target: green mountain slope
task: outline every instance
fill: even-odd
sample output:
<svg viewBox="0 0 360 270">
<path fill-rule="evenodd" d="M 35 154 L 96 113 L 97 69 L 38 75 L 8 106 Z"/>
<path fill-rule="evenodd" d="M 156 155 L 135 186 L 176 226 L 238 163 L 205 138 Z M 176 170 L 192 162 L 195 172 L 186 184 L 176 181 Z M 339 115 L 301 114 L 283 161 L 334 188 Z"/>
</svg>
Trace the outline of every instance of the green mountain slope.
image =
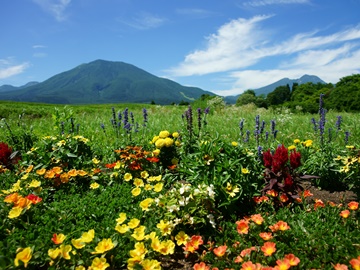
<svg viewBox="0 0 360 270">
<path fill-rule="evenodd" d="M 0 93 L 0 100 L 5 100 L 62 104 L 88 104 L 111 103 L 149 103 L 153 101 L 157 104 L 165 104 L 178 103 L 182 101 L 190 101 L 198 98 L 204 94 L 214 95 L 213 93 L 194 87 L 185 87 L 173 81 L 155 76 L 141 69 L 129 64 L 121 62 L 114 62 L 102 60 L 97 60 L 89 63 L 80 65 L 68 71 L 56 75 L 41 83 L 27 87 L 23 89 L 8 91 Z"/>
</svg>

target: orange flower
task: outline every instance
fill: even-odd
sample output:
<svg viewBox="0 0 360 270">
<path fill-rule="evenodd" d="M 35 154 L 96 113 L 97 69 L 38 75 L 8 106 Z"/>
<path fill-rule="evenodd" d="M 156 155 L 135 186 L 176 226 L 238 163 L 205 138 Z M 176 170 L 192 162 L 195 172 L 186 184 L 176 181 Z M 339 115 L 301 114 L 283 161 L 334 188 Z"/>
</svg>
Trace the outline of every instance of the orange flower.
<svg viewBox="0 0 360 270">
<path fill-rule="evenodd" d="M 239 263 L 243 262 L 243 259 L 240 255 L 238 256 L 234 259 L 234 263 Z"/>
<path fill-rule="evenodd" d="M 272 239 L 272 233 L 270 232 L 263 232 L 258 235 L 265 241 L 269 241 L 268 240 Z"/>
<path fill-rule="evenodd" d="M 243 219 L 241 220 L 236 222 L 237 226 L 237 232 L 240 234 L 248 234 L 249 228 L 248 221 Z"/>
<path fill-rule="evenodd" d="M 344 210 L 340 212 L 340 216 L 344 218 L 348 218 L 350 214 L 350 211 L 348 210 Z"/>
<path fill-rule="evenodd" d="M 314 209 L 317 209 L 319 207 L 323 207 L 321 208 L 325 207 L 325 205 L 323 201 L 319 199 L 317 199 L 315 200 Z"/>
<path fill-rule="evenodd" d="M 227 248 L 227 246 L 225 245 L 221 246 L 220 246 L 216 248 L 215 247 L 213 251 L 214 253 L 217 257 L 221 257 L 225 255 Z"/>
<path fill-rule="evenodd" d="M 338 264 L 334 265 L 334 269 L 337 270 L 348 270 L 348 266 L 347 265 L 336 263 Z"/>
<path fill-rule="evenodd" d="M 199 263 L 196 263 L 193 267 L 194 270 L 210 270 L 210 267 L 208 266 L 203 262 Z"/>
<path fill-rule="evenodd" d="M 267 256 L 271 256 L 276 250 L 276 244 L 273 242 L 265 242 L 263 246 L 261 247 L 261 251 L 263 251 L 264 255 Z"/>
<path fill-rule="evenodd" d="M 358 256 L 358 258 L 351 259 L 349 262 L 354 270 L 360 270 L 360 256 Z"/>
<path fill-rule="evenodd" d="M 289 262 L 289 260 L 284 258 L 283 260 L 278 260 L 276 261 L 277 265 L 274 268 L 274 269 L 279 270 L 288 270 L 291 266 Z"/>
<path fill-rule="evenodd" d="M 50 239 L 56 244 L 62 244 L 66 237 L 64 234 L 58 234 L 54 233 L 52 238 Z"/>
<path fill-rule="evenodd" d="M 257 270 L 257 265 L 253 263 L 250 261 L 243 263 L 242 266 L 241 270 Z"/>
<path fill-rule="evenodd" d="M 19 198 L 21 198 L 17 192 L 10 194 L 5 197 L 4 202 L 9 203 L 15 203 L 17 202 Z"/>
<path fill-rule="evenodd" d="M 76 177 L 78 173 L 77 173 L 76 169 L 70 169 L 72 170 L 68 171 L 68 173 L 67 173 L 69 177 Z"/>
<path fill-rule="evenodd" d="M 250 255 L 252 251 L 256 251 L 256 248 L 254 247 L 249 247 L 251 248 L 247 248 L 241 251 L 240 256 L 243 257 L 247 256 L 247 255 L 251 256 Z"/>
<path fill-rule="evenodd" d="M 348 203 L 348 208 L 351 210 L 357 210 L 359 206 L 359 203 L 354 201 L 352 201 Z"/>
<path fill-rule="evenodd" d="M 26 208 L 29 209 L 32 203 L 29 199 L 22 197 L 20 197 L 14 205 L 22 208 Z"/>
<path fill-rule="evenodd" d="M 253 197 L 254 202 L 258 204 L 262 202 L 269 201 L 269 198 L 266 196 L 256 196 L 258 197 Z"/>
<path fill-rule="evenodd" d="M 287 195 L 286 194 L 282 194 L 279 199 L 280 199 L 280 201 L 284 203 L 288 201 L 289 199 Z"/>
<path fill-rule="evenodd" d="M 272 189 L 270 190 L 269 190 L 265 193 L 268 195 L 273 197 L 277 197 L 278 196 L 278 192 Z"/>
<path fill-rule="evenodd" d="M 199 246 L 203 244 L 203 241 L 201 236 L 199 235 L 193 235 L 190 240 L 190 241 L 192 244 L 193 245 L 198 248 Z"/>
<path fill-rule="evenodd" d="M 15 266 L 19 266 L 19 261 L 22 261 L 24 263 L 24 267 L 26 268 L 28 264 L 28 263 L 32 257 L 32 249 L 29 247 L 25 247 L 27 248 L 22 249 L 17 253 L 15 258 L 14 261 Z"/>
<path fill-rule="evenodd" d="M 304 198 L 309 197 L 314 195 L 309 191 L 311 190 L 304 190 L 303 195 Z"/>
<path fill-rule="evenodd" d="M 295 266 L 299 264 L 300 263 L 300 259 L 293 254 L 287 254 L 284 258 L 289 260 L 289 262 L 291 266 Z"/>
<path fill-rule="evenodd" d="M 275 232 L 281 230 L 279 231 L 284 231 L 290 229 L 289 225 L 285 222 L 283 221 L 279 221 L 275 224 L 270 226 L 269 227 L 272 232 Z"/>
<path fill-rule="evenodd" d="M 251 220 L 258 225 L 261 225 L 262 224 L 264 220 L 260 214 L 255 214 L 251 216 Z"/>
</svg>

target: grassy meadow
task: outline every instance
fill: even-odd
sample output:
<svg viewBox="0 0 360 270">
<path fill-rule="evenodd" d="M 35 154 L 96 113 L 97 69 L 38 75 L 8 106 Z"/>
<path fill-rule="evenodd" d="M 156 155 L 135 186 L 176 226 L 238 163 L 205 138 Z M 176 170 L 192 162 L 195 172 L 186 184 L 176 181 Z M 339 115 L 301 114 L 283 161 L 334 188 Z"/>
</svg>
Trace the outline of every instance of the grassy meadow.
<svg viewBox="0 0 360 270">
<path fill-rule="evenodd" d="M 171 260 L 185 260 L 189 269 L 360 269 L 360 237 L 358 201 L 334 203 L 311 198 L 311 193 L 301 188 L 301 180 L 312 181 L 318 188 L 333 191 L 352 190 L 360 196 L 360 156 L 359 151 L 360 115 L 353 113 L 326 111 L 320 106 L 318 115 L 293 112 L 286 108 L 258 109 L 253 104 L 240 107 L 201 103 L 190 106 L 165 106 L 142 104 L 120 104 L 68 106 L 25 103 L 0 102 L 0 221 L 0 269 L 179 269 L 170 264 Z"/>
</svg>

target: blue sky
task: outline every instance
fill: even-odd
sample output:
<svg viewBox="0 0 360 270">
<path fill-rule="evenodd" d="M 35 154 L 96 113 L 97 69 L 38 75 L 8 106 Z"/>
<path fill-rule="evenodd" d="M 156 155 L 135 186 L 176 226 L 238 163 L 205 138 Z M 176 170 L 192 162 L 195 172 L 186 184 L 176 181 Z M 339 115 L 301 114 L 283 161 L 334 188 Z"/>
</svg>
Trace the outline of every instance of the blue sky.
<svg viewBox="0 0 360 270">
<path fill-rule="evenodd" d="M 296 79 L 305 74 L 316 75 L 327 82 L 335 83 L 345 76 L 360 73 L 360 0 L 186 0 L 13 0 L 0 2 L 0 85 L 7 84 L 21 86 L 30 81 L 43 81 L 59 73 L 98 59 L 127 62 L 160 77 L 166 77 L 186 86 L 195 86 L 224 96 L 239 94 L 248 89 L 254 89 L 267 85 L 285 77 Z"/>
</svg>

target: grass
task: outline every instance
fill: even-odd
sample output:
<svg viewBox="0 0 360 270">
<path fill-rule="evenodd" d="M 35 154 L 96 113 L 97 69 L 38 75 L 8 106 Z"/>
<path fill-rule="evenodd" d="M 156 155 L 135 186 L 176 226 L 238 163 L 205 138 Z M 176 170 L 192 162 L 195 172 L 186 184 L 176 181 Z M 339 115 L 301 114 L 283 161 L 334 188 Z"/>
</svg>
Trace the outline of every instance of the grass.
<svg viewBox="0 0 360 270">
<path fill-rule="evenodd" d="M 302 173 L 327 176 L 317 181 L 318 186 L 352 188 L 356 193 L 359 186 L 359 170 L 357 137 L 360 118 L 355 114 L 329 111 L 326 115 L 324 145 L 320 140 L 319 130 L 315 131 L 311 123 L 312 118 L 319 122 L 319 115 L 292 113 L 285 108 L 271 110 L 257 109 L 252 106 L 211 108 L 209 114 L 200 113 L 200 129 L 197 111 L 193 107 L 192 124 L 186 116 L 189 107 L 125 104 L 54 107 L 50 105 L 1 102 L 0 109 L 2 117 L 0 139 L 22 154 L 20 162 L 13 167 L 7 156 L 7 167 L 3 166 L 0 175 L 2 195 L 0 215 L 0 269 L 13 269 L 25 267 L 33 269 L 159 269 L 170 258 L 185 259 L 192 269 L 320 269 L 358 269 L 360 262 L 359 210 L 357 202 L 339 204 L 305 200 L 305 193 L 295 190 L 295 184 L 288 190 L 274 188 L 271 192 L 261 192 L 265 184 L 263 175 L 265 168 L 260 155 L 269 148 L 274 152 L 280 144 L 294 147 L 302 154 L 301 166 L 291 171 L 292 180 Z M 265 121 L 264 131 L 257 138 L 254 134 L 257 116 L 260 124 Z M 282 175 L 287 175 L 290 164 L 287 156 L 282 168 Z M 337 115 L 343 116 L 340 130 L 336 129 Z M 275 179 L 279 184 L 286 180 L 279 174 Z M 271 121 L 275 121 L 276 138 L 272 132 Z M 271 239 L 263 238 L 260 233 L 271 233 Z M 124 117 L 128 117 L 129 128 L 125 128 Z M 144 123 L 144 107 L 147 111 L 147 119 Z M 243 119 L 244 127 L 240 130 L 239 124 Z M 345 132 L 351 133 L 347 142 Z M 340 172 L 344 165 L 349 170 Z M 327 134 L 331 127 L 331 139 Z"/>
</svg>

